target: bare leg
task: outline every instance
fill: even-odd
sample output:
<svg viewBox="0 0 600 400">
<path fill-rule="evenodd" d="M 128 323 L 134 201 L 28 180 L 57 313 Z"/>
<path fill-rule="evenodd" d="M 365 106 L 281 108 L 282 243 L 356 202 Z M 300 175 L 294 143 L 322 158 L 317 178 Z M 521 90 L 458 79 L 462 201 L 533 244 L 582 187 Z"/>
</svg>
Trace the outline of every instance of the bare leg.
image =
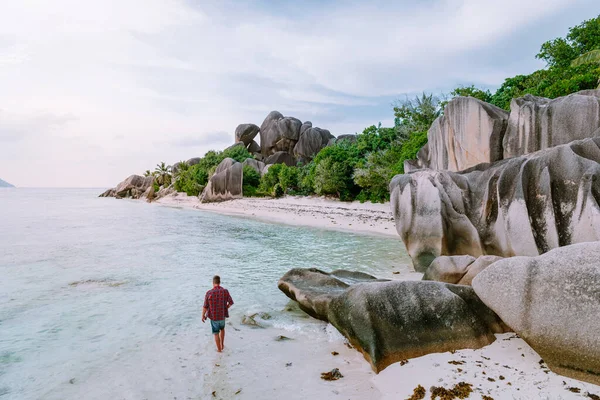
<svg viewBox="0 0 600 400">
<path fill-rule="evenodd" d="M 220 332 L 220 345 L 222 351 L 224 348 L 225 329 L 222 329 Z"/>
<path fill-rule="evenodd" d="M 222 351 L 221 345 L 221 341 L 219 337 L 219 334 L 214 334 L 214 337 L 217 348 L 217 351 L 220 352 Z"/>
</svg>

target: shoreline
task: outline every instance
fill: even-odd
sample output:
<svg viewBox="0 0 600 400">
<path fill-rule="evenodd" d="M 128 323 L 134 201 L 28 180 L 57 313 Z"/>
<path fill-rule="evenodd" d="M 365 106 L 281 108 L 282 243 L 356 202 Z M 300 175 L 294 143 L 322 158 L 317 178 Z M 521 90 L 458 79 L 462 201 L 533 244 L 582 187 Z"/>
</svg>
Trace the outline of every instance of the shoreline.
<svg viewBox="0 0 600 400">
<path fill-rule="evenodd" d="M 395 226 L 389 203 L 380 204 L 353 202 L 344 202 L 319 197 L 287 196 L 278 199 L 264 198 L 245 198 L 225 201 L 218 203 L 201 203 L 196 196 L 188 196 L 184 193 L 176 193 L 152 202 L 163 206 L 198 210 L 212 212 L 224 215 L 239 217 L 246 217 L 264 222 L 331 230 L 357 234 L 399 239 Z"/>
</svg>

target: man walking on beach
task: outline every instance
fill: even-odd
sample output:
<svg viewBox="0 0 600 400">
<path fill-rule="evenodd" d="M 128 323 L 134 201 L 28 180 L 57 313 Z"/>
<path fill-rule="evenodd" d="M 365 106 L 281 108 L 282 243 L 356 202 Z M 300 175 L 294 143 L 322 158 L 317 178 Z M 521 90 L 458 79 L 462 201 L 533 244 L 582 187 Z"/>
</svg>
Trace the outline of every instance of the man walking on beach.
<svg viewBox="0 0 600 400">
<path fill-rule="evenodd" d="M 224 347 L 225 327 L 225 318 L 229 318 L 228 310 L 234 303 L 227 289 L 220 286 L 220 277 L 216 274 L 213 278 L 213 289 L 207 291 L 205 298 L 202 314 L 202 322 L 206 322 L 207 316 L 211 321 L 211 326 L 218 352 L 222 352 Z"/>
</svg>

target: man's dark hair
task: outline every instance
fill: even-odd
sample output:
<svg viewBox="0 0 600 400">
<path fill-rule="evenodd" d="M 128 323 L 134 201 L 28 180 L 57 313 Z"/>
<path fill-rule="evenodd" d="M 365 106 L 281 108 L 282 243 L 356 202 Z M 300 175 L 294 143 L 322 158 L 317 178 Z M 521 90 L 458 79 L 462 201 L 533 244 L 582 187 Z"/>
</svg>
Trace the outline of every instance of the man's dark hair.
<svg viewBox="0 0 600 400">
<path fill-rule="evenodd" d="M 213 283 L 216 284 L 220 284 L 220 277 L 217 275 L 216 274 L 213 278 Z"/>
</svg>

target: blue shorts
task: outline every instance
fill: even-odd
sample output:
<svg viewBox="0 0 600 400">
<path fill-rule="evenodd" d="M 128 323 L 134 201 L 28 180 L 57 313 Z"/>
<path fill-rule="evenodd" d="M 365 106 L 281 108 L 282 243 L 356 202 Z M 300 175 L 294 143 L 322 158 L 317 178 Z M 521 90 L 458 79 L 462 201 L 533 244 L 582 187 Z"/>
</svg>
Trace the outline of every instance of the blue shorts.
<svg viewBox="0 0 600 400">
<path fill-rule="evenodd" d="M 212 333 L 214 334 L 218 334 L 220 331 L 225 329 L 225 320 L 214 321 L 212 320 L 209 322 L 211 323 Z"/>
</svg>

